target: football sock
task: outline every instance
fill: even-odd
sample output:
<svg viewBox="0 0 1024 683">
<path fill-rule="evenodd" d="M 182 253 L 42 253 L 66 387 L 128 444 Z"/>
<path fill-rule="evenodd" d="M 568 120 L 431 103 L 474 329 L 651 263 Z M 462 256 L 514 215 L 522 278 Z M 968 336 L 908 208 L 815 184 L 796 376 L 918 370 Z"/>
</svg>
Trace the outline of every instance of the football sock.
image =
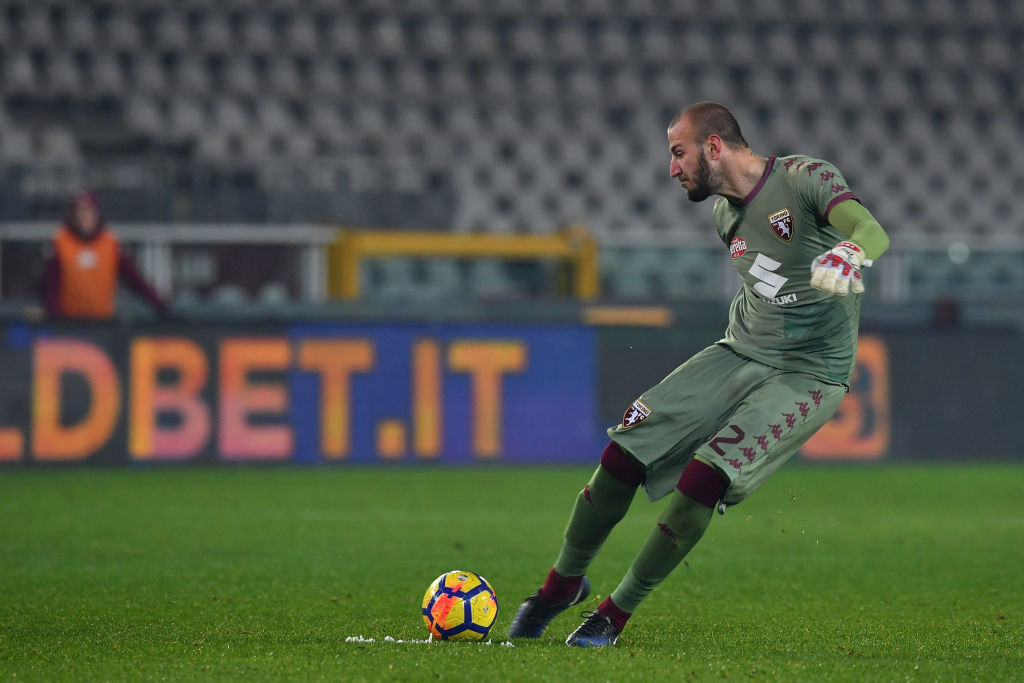
<svg viewBox="0 0 1024 683">
<path fill-rule="evenodd" d="M 700 539 L 710 522 L 713 509 L 684 495 L 677 489 L 670 494 L 670 501 L 630 568 L 610 597 L 616 606 L 631 613 L 651 591 L 663 581 Z"/>
<path fill-rule="evenodd" d="M 598 467 L 589 482 L 577 496 L 564 536 L 563 544 L 553 569 L 563 577 L 582 576 L 614 526 L 623 518 L 633 499 L 637 486 L 625 484 L 615 478 L 603 465 Z"/>
<path fill-rule="evenodd" d="M 606 597 L 599 605 L 597 609 L 598 612 L 608 617 L 619 632 L 623 630 L 631 614 L 631 613 L 622 609 L 614 603 L 611 597 Z"/>
<path fill-rule="evenodd" d="M 560 574 L 552 567 L 545 582 L 540 591 L 540 599 L 545 602 L 552 605 L 565 601 L 574 595 L 578 590 L 582 582 L 583 575 L 573 576 L 564 576 Z"/>
</svg>

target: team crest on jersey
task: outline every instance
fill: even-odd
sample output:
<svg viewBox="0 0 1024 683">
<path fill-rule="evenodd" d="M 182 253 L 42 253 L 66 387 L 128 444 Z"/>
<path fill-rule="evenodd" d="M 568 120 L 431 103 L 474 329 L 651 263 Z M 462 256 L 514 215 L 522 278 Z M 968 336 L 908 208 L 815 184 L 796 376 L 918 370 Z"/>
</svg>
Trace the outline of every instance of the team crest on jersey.
<svg viewBox="0 0 1024 683">
<path fill-rule="evenodd" d="M 650 416 L 652 411 L 641 400 L 637 399 L 631 405 L 624 414 L 622 424 L 622 429 L 628 429 L 636 426 L 645 420 Z"/>
<path fill-rule="evenodd" d="M 786 242 L 790 242 L 793 236 L 793 219 L 788 208 L 785 208 L 769 215 L 768 219 L 775 234 L 781 239 Z"/>
<path fill-rule="evenodd" d="M 745 240 L 741 237 L 734 237 L 730 244 L 730 252 L 733 259 L 739 258 L 745 254 L 747 250 L 747 246 Z"/>
</svg>

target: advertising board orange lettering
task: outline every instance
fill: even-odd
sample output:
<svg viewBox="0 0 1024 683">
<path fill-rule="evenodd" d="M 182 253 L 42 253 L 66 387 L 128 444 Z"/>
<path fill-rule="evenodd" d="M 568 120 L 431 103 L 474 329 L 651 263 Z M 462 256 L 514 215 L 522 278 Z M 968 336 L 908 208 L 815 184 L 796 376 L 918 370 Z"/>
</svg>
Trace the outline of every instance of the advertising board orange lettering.
<svg viewBox="0 0 1024 683">
<path fill-rule="evenodd" d="M 502 377 L 507 373 L 522 372 L 526 365 L 526 345 L 520 341 L 490 341 L 456 340 L 449 347 L 449 365 L 454 371 L 469 373 L 472 383 L 472 447 L 475 455 L 489 458 L 498 456 L 501 450 L 503 406 Z"/>
<path fill-rule="evenodd" d="M 42 461 L 63 461 L 84 459 L 99 449 L 110 439 L 117 422 L 121 405 L 121 384 L 113 364 L 103 350 L 88 341 L 65 339 L 41 338 L 36 340 L 33 351 L 33 372 L 32 447 L 36 459 Z M 63 375 L 74 373 L 84 380 L 89 389 L 90 397 L 86 414 L 73 424 L 63 424 L 61 420 L 63 401 L 61 382 Z"/>
<path fill-rule="evenodd" d="M 223 459 L 288 459 L 293 453 L 293 434 L 289 424 L 254 424 L 251 420 L 254 414 L 284 416 L 289 407 L 289 393 L 284 383 L 256 382 L 249 375 L 255 371 L 286 371 L 291 361 L 290 342 L 283 338 L 228 338 L 221 342 L 219 357 L 219 424 L 218 443 Z"/>
<path fill-rule="evenodd" d="M 889 370 L 887 346 L 879 337 L 864 336 L 859 339 L 856 368 L 850 382 L 851 389 L 842 402 L 837 413 L 802 447 L 802 457 L 813 460 L 844 459 L 869 460 L 883 458 L 889 448 L 890 437 Z"/>
<path fill-rule="evenodd" d="M 207 383 L 209 372 L 207 359 L 202 349 L 194 342 L 185 338 L 171 337 L 149 338 L 141 337 L 132 340 L 130 354 L 129 452 L 134 459 L 168 458 L 179 459 L 197 455 L 207 442 L 211 431 L 210 411 L 200 395 Z M 176 426 L 160 426 L 157 419 L 161 413 L 173 413 L 179 417 Z M 161 370 L 174 370 L 178 380 L 174 384 L 158 383 L 158 376 Z"/>
</svg>

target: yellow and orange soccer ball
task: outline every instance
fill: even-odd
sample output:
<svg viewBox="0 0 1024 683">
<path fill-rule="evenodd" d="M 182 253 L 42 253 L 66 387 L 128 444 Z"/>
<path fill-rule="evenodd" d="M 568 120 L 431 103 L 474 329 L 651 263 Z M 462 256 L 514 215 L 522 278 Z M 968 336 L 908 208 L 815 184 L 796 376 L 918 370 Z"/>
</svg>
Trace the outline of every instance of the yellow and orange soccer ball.
<svg viewBox="0 0 1024 683">
<path fill-rule="evenodd" d="M 486 638 L 497 618 L 498 604 L 494 590 L 482 576 L 470 571 L 455 570 L 446 572 L 433 581 L 424 594 L 422 605 L 422 616 L 432 638 L 439 640 L 463 640 L 478 641 Z"/>
</svg>

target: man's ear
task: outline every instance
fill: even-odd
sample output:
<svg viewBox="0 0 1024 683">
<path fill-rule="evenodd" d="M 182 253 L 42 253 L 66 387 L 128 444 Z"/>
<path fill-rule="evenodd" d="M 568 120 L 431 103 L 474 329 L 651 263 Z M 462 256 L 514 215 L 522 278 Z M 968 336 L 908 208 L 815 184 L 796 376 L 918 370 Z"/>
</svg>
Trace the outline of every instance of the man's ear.
<svg viewBox="0 0 1024 683">
<path fill-rule="evenodd" d="M 718 134 L 711 134 L 708 138 L 705 144 L 705 153 L 708 158 L 714 160 L 718 160 L 720 157 L 724 148 L 724 143 Z"/>
</svg>

